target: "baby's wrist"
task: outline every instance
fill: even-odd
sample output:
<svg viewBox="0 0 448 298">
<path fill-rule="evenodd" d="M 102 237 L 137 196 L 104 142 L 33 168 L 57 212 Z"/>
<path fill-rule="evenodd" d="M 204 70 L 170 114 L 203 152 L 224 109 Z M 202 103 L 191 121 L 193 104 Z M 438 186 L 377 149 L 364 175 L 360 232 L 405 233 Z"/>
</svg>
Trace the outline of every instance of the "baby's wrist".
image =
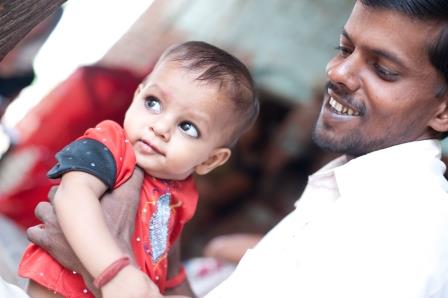
<svg viewBox="0 0 448 298">
<path fill-rule="evenodd" d="M 105 285 L 111 281 L 119 272 L 129 265 L 130 265 L 130 260 L 129 256 L 123 256 L 118 259 L 111 264 L 103 270 L 103 272 L 98 275 L 94 280 L 93 283 L 96 288 L 100 289 Z"/>
</svg>

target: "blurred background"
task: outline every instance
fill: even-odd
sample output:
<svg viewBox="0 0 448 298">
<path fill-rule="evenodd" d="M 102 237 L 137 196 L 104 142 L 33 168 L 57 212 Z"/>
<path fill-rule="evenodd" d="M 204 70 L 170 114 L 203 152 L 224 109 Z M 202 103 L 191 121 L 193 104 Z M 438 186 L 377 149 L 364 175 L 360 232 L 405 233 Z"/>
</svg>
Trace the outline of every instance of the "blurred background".
<svg viewBox="0 0 448 298">
<path fill-rule="evenodd" d="M 236 0 L 216 1 L 198 0 L 144 1 L 68 0 L 63 7 L 44 21 L 0 62 L 0 104 L 1 126 L 0 149 L 0 225 L 5 226 L 0 237 L 0 259 L 8 260 L 0 273 L 14 283 L 24 285 L 14 275 L 20 253 L 26 243 L 23 237 L 23 229 L 38 222 L 32 213 L 38 201 L 47 200 L 47 193 L 52 184 L 45 175 L 55 161 L 53 155 L 89 127 L 106 118 L 121 121 L 138 82 L 150 71 L 161 52 L 170 44 L 188 40 L 203 40 L 228 50 L 247 64 L 255 79 L 261 103 L 260 117 L 254 127 L 243 136 L 234 151 L 230 162 L 207 176 L 197 177 L 200 199 L 197 213 L 183 233 L 183 258 L 190 267 L 190 279 L 195 281 L 197 294 L 201 295 L 233 269 L 222 264 L 236 264 L 242 251 L 253 244 L 293 208 L 305 185 L 308 175 L 334 157 L 314 146 L 310 137 L 321 102 L 326 63 L 336 52 L 340 32 L 353 4 L 354 0 Z M 207 261 L 197 262 L 198 258 L 205 256 Z"/>
</svg>

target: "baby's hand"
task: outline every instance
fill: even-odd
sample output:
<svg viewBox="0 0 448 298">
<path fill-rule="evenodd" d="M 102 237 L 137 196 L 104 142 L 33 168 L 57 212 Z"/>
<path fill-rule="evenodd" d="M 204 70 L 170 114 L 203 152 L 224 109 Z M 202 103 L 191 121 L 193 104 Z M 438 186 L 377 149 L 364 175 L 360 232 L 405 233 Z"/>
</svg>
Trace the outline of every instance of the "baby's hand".
<svg viewBox="0 0 448 298">
<path fill-rule="evenodd" d="M 111 281 L 104 285 L 101 289 L 102 297 L 106 298 L 118 297 L 141 298 L 155 297 L 154 298 L 162 297 L 157 287 L 143 272 L 139 270 L 134 266 L 128 265 L 121 270 Z"/>
</svg>

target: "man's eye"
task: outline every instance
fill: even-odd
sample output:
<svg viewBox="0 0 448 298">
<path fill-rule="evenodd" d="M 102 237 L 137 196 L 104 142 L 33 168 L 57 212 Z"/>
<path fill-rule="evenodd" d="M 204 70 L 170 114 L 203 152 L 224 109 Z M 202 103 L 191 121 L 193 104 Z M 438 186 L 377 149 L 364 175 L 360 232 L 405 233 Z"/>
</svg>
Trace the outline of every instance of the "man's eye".
<svg viewBox="0 0 448 298">
<path fill-rule="evenodd" d="M 182 122 L 179 126 L 182 131 L 188 135 L 192 137 L 197 138 L 200 136 L 199 130 L 197 129 L 195 125 L 190 122 L 184 121 L 186 122 Z"/>
<path fill-rule="evenodd" d="M 161 104 L 159 100 L 155 97 L 153 96 L 149 96 L 145 98 L 145 106 L 149 109 L 157 113 L 159 113 L 161 110 Z"/>
<path fill-rule="evenodd" d="M 387 81 L 394 81 L 398 78 L 398 74 L 387 69 L 377 63 L 374 63 L 373 66 L 378 76 Z"/>
<path fill-rule="evenodd" d="M 344 57 L 346 57 L 350 55 L 352 51 L 351 50 L 350 48 L 340 45 L 336 46 L 335 49 L 339 51 L 341 56 Z"/>
</svg>

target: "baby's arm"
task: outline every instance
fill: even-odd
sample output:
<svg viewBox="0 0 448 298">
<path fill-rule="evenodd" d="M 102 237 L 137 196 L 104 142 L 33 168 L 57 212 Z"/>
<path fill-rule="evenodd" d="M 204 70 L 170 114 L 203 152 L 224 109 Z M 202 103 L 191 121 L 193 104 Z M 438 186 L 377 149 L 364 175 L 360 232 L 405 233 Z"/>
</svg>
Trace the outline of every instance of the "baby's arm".
<svg viewBox="0 0 448 298">
<path fill-rule="evenodd" d="M 121 252 L 114 240 L 105 223 L 100 206 L 99 199 L 106 190 L 106 185 L 96 177 L 87 173 L 78 171 L 73 171 L 63 175 L 60 185 L 56 193 L 54 203 L 56 212 L 63 232 L 74 251 L 80 260 L 92 276 L 96 277 L 109 265 L 122 256 Z"/>
<path fill-rule="evenodd" d="M 55 195 L 54 202 L 56 212 L 61 228 L 71 247 L 89 273 L 95 278 L 101 274 L 106 268 L 123 255 L 108 228 L 102 214 L 99 199 L 106 190 L 105 184 L 100 180 L 94 176 L 80 171 L 73 171 L 63 175 L 60 185 Z M 104 297 L 112 297 L 118 294 L 133 297 L 145 297 L 150 290 L 148 286 L 147 276 L 142 272 L 133 266 L 125 266 L 111 281 L 100 289 Z"/>
</svg>

